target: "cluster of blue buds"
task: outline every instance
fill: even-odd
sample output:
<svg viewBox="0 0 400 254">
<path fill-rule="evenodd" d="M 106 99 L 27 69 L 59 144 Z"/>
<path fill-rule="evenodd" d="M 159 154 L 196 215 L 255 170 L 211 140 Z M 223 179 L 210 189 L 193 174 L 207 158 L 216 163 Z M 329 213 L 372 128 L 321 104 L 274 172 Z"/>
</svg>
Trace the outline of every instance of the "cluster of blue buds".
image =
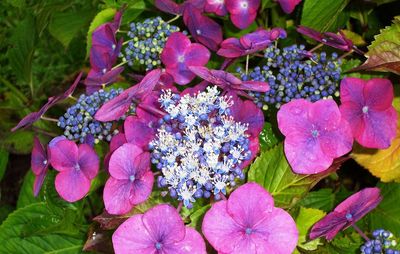
<svg viewBox="0 0 400 254">
<path fill-rule="evenodd" d="M 368 241 L 363 245 L 362 245 L 360 249 L 362 254 L 400 254 L 400 250 L 395 250 L 390 247 L 397 246 L 397 242 L 393 239 L 393 234 L 390 232 L 382 229 L 378 229 L 374 231 L 372 235 L 373 235 L 374 239 Z"/>
<path fill-rule="evenodd" d="M 246 133 L 249 124 L 237 123 L 230 114 L 230 108 L 233 104 L 231 97 L 221 96 L 216 87 L 208 87 L 206 91 L 198 93 L 192 96 L 188 94 L 181 96 L 173 93 L 169 90 L 163 91 L 159 99 L 162 108 L 168 113 L 161 120 L 155 139 L 148 145 L 152 152 L 152 162 L 163 174 L 157 178 L 159 187 L 168 187 L 170 196 L 182 201 L 185 207 L 190 209 L 197 198 L 209 198 L 212 194 L 216 200 L 226 193 L 227 187 L 236 185 L 235 178 L 244 179 L 244 175 L 240 167 L 242 162 L 251 158 L 248 135 Z"/>
<path fill-rule="evenodd" d="M 98 109 L 106 102 L 112 99 L 121 93 L 123 89 L 116 90 L 112 89 L 109 91 L 99 90 L 90 95 L 82 94 L 74 105 L 68 108 L 65 114 L 59 118 L 57 125 L 63 129 L 65 129 L 63 135 L 70 140 L 78 140 L 82 143 L 84 143 L 87 136 L 92 135 L 96 144 L 100 140 L 110 141 L 113 135 L 117 134 L 118 130 L 113 130 L 113 122 L 100 122 L 95 120 L 94 116 Z M 134 105 L 131 105 L 130 113 L 134 112 Z"/>
<path fill-rule="evenodd" d="M 237 71 L 243 80 L 252 80 L 268 82 L 271 89 L 265 93 L 252 92 L 249 94 L 253 97 L 256 104 L 266 110 L 271 106 L 278 108 L 283 104 L 295 99 L 304 98 L 313 102 L 325 98 L 339 97 L 339 84 L 341 72 L 341 63 L 336 53 L 333 53 L 329 59 L 324 51 L 319 54 L 306 51 L 304 46 L 293 45 L 282 49 L 272 46 L 266 49 L 264 56 L 266 62 L 262 67 L 257 66 L 246 75 L 242 69 L 238 67 Z"/>
<path fill-rule="evenodd" d="M 179 31 L 178 27 L 169 24 L 159 17 L 146 19 L 144 22 L 132 23 L 130 25 L 130 30 L 127 35 L 131 38 L 126 42 L 126 46 L 123 53 L 121 53 L 124 62 L 126 60 L 131 67 L 134 63 L 146 66 L 146 71 L 151 70 L 157 67 L 161 64 L 160 55 L 165 45 L 167 38 L 171 33 Z"/>
</svg>

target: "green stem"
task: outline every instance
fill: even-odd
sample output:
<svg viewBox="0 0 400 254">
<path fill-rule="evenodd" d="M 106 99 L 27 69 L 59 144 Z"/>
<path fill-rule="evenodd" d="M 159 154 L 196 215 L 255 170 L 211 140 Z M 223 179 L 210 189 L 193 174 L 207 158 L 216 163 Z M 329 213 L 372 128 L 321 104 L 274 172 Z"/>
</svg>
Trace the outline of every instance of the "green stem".
<svg viewBox="0 0 400 254">
<path fill-rule="evenodd" d="M 249 60 L 249 55 L 247 55 L 246 58 L 246 66 L 245 73 L 247 76 L 248 72 Z"/>
<path fill-rule="evenodd" d="M 176 20 L 179 19 L 180 15 L 176 15 L 175 17 L 167 21 L 167 23 L 171 23 Z"/>
<path fill-rule="evenodd" d="M 57 119 L 43 116 L 41 116 L 41 119 L 44 120 L 54 122 L 56 122 L 57 124 L 58 120 Z"/>
<path fill-rule="evenodd" d="M 124 61 L 120 63 L 112 68 L 113 69 L 115 69 L 126 64 L 127 62 L 128 64 L 128 61 Z"/>
</svg>

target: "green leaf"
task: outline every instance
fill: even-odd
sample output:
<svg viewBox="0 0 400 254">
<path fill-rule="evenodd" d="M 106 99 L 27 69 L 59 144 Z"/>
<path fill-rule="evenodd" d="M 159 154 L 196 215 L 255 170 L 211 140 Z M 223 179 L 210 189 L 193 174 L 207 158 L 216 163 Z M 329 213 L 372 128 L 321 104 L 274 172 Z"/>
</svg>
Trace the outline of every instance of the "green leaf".
<svg viewBox="0 0 400 254">
<path fill-rule="evenodd" d="M 272 125 L 268 122 L 266 122 L 262 131 L 259 136 L 259 139 L 262 152 L 263 151 L 265 151 L 271 148 L 277 144 L 278 142 L 278 140 L 274 133 L 272 129 Z"/>
<path fill-rule="evenodd" d="M 301 25 L 305 26 L 310 27 L 321 32 L 324 32 L 330 30 L 337 20 L 339 16 L 343 11 L 349 2 L 349 0 L 322 1 L 320 0 L 305 0 L 301 20 Z"/>
<path fill-rule="evenodd" d="M 78 10 L 71 10 L 67 12 L 59 12 L 54 14 L 51 21 L 49 25 L 49 31 L 52 36 L 62 43 L 65 48 L 67 48 L 73 38 L 77 36 L 78 32 L 86 26 L 89 22 L 91 18 L 92 11 L 85 9 Z"/>
<path fill-rule="evenodd" d="M 206 212 L 210 209 L 211 205 L 209 204 L 207 205 L 202 207 L 198 209 L 193 213 L 189 216 L 190 220 L 190 224 L 188 225 L 199 231 L 201 231 L 201 227 L 203 218 Z"/>
<path fill-rule="evenodd" d="M 353 70 L 368 70 L 387 71 L 395 73 L 400 75 L 400 16 L 396 16 L 393 21 L 393 24 L 383 29 L 379 35 L 375 36 L 375 39 L 368 48 L 368 52 L 366 53 L 367 59 L 365 63 L 359 67 Z"/>
<path fill-rule="evenodd" d="M 320 254 L 359 254 L 360 250 L 359 249 L 363 242 L 363 241 L 359 234 L 354 232 L 351 234 L 346 236 L 344 235 L 339 235 L 334 238 L 332 242 L 327 243 L 316 251 L 311 253 Z"/>
<path fill-rule="evenodd" d="M 33 144 L 34 133 L 29 131 L 21 130 L 19 131 L 10 133 L 3 141 L 3 143 L 7 149 L 8 150 L 18 154 L 28 154 L 31 152 Z"/>
<path fill-rule="evenodd" d="M 269 150 L 261 153 L 261 154 L 250 167 L 248 175 L 249 181 L 257 182 L 270 192 L 274 198 L 276 206 L 284 208 L 290 208 L 292 207 L 303 198 L 316 183 L 328 174 L 329 170 L 322 174 L 306 175 L 301 175 L 293 173 L 285 157 L 282 143 Z"/>
<path fill-rule="evenodd" d="M 308 236 L 309 231 L 313 225 L 323 217 L 325 216 L 325 212 L 322 211 L 317 209 L 307 208 L 301 207 L 298 215 L 296 219 L 296 224 L 299 231 L 299 235 L 298 246 L 305 250 L 315 250 L 319 247 L 317 246 L 322 244 L 320 239 L 316 239 L 312 241 L 307 242 L 308 238 L 307 236 Z"/>
<path fill-rule="evenodd" d="M 370 213 L 368 217 L 370 221 L 370 229 L 371 231 L 379 228 L 383 228 L 392 232 L 398 232 L 400 228 L 400 206 L 398 203 L 398 199 L 400 196 L 400 183 L 389 183 L 387 184 L 379 183 L 378 186 L 381 190 L 381 194 L 383 197 L 382 201 L 377 208 L 376 208 Z"/>
<path fill-rule="evenodd" d="M 135 21 L 138 16 L 144 11 L 146 7 L 144 1 L 142 0 L 136 0 L 132 2 L 128 2 L 128 6 L 123 15 L 123 24 L 127 24 L 133 21 Z"/>
<path fill-rule="evenodd" d="M 17 209 L 21 208 L 34 203 L 42 202 L 43 200 L 40 195 L 36 198 L 33 194 L 33 187 L 35 176 L 32 171 L 33 170 L 29 170 L 26 174 L 24 178 L 23 184 L 22 184 L 18 198 L 17 205 Z"/>
<path fill-rule="evenodd" d="M 9 154 L 7 150 L 3 148 L 0 148 L 0 181 L 1 181 L 5 173 L 7 166 L 8 162 Z"/>
<path fill-rule="evenodd" d="M 306 207 L 318 209 L 322 210 L 326 212 L 330 212 L 333 208 L 335 200 L 335 196 L 334 192 L 333 194 L 331 189 L 325 188 L 326 189 L 321 189 L 317 191 L 313 191 L 308 193 L 305 197 L 305 198 L 300 201 L 300 205 Z"/>
<path fill-rule="evenodd" d="M 82 253 L 84 233 L 80 234 L 80 239 L 63 234 L 48 232 L 46 230 L 54 225 L 54 223 L 62 219 L 62 218 L 51 213 L 46 207 L 44 203 L 36 203 L 17 210 L 9 215 L 0 227 L 0 253 L 36 254 L 51 253 L 60 253 L 67 254 Z"/>
<path fill-rule="evenodd" d="M 116 12 L 116 9 L 114 8 L 108 8 L 101 11 L 95 16 L 90 25 L 89 28 L 87 35 L 87 47 L 86 52 L 88 57 L 89 56 L 92 43 L 92 34 L 95 29 L 99 26 L 103 24 L 112 20 Z"/>
</svg>

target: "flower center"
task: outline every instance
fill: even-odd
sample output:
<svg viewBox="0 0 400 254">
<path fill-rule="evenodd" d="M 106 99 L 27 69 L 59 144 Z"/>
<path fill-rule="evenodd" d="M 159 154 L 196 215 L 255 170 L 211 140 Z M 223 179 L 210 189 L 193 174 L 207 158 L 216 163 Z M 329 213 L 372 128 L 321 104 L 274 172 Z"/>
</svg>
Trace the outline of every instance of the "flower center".
<svg viewBox="0 0 400 254">
<path fill-rule="evenodd" d="M 135 176 L 134 175 L 130 175 L 129 179 L 132 183 L 135 179 Z"/>
<path fill-rule="evenodd" d="M 162 243 L 158 242 L 155 244 L 155 248 L 158 250 L 161 250 L 162 246 Z"/>
<path fill-rule="evenodd" d="M 200 29 L 197 29 L 196 32 L 198 35 L 202 35 L 200 34 L 202 33 Z"/>
<path fill-rule="evenodd" d="M 242 3 L 240 4 L 243 9 L 247 9 L 248 7 L 248 3 L 246 1 L 242 1 L 244 2 L 240 2 Z"/>
<path fill-rule="evenodd" d="M 75 163 L 74 169 L 77 171 L 81 170 L 80 169 L 80 165 L 77 163 L 76 165 Z"/>
<path fill-rule="evenodd" d="M 318 137 L 319 135 L 319 134 L 318 130 L 312 130 L 311 133 L 314 138 Z"/>
<path fill-rule="evenodd" d="M 349 221 L 353 221 L 352 220 L 353 217 L 351 213 L 347 213 L 346 215 L 346 219 Z"/>
<path fill-rule="evenodd" d="M 46 160 L 44 160 L 43 163 L 45 165 L 47 165 L 48 161 Z"/>
<path fill-rule="evenodd" d="M 252 229 L 250 228 L 246 228 L 245 232 L 246 232 L 247 235 L 250 235 L 252 233 Z"/>
<path fill-rule="evenodd" d="M 362 111 L 364 114 L 368 113 L 369 110 L 368 106 L 364 106 L 362 109 Z"/>
<path fill-rule="evenodd" d="M 183 63 L 185 59 L 185 56 L 184 55 L 180 55 L 178 58 L 178 62 Z"/>
</svg>

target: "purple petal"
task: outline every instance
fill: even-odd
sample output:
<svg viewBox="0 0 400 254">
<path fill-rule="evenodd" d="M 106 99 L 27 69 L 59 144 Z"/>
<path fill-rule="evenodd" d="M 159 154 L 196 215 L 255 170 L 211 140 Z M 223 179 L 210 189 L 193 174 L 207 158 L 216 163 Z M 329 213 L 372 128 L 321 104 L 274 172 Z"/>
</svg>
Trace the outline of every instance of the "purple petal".
<svg viewBox="0 0 400 254">
<path fill-rule="evenodd" d="M 71 95 L 72 95 L 79 83 L 81 79 L 83 72 L 80 72 L 73 83 L 64 93 L 60 98 L 57 99 L 62 100 L 63 100 L 67 98 Z"/>
<path fill-rule="evenodd" d="M 95 120 L 105 122 L 117 120 L 123 116 L 128 110 L 131 105 L 132 101 L 132 97 L 129 94 L 129 89 L 126 90 L 116 97 L 110 100 L 101 106 L 101 108 L 96 112 L 95 116 Z"/>
<path fill-rule="evenodd" d="M 225 2 L 220 0 L 206 0 L 206 2 L 204 8 L 205 12 L 210 13 L 214 13 L 219 16 L 224 16 L 228 13 L 226 8 L 225 6 Z"/>
<path fill-rule="evenodd" d="M 122 180 L 130 179 L 131 176 L 135 176 L 137 170 L 134 165 L 136 157 L 143 153 L 143 150 L 139 147 L 133 144 L 126 143 L 114 151 L 110 159 L 109 166 L 109 171 L 111 176 L 117 179 Z"/>
<path fill-rule="evenodd" d="M 140 179 L 135 180 L 133 183 L 133 187 L 131 190 L 129 199 L 130 203 L 134 205 L 139 204 L 147 200 L 151 194 L 154 181 L 154 176 L 152 172 L 150 171 L 150 167 L 147 167 L 147 172 L 141 175 Z M 149 159 L 147 164 L 151 164 Z"/>
<path fill-rule="evenodd" d="M 327 240 L 331 240 L 346 226 L 347 222 L 347 221 L 344 214 L 336 212 L 331 212 L 315 224 L 314 225 L 311 230 L 310 235 L 309 234 L 310 239 L 314 239 L 325 236 Z"/>
<path fill-rule="evenodd" d="M 104 73 L 102 72 L 94 72 L 92 69 L 89 73 L 86 79 L 85 78 L 86 92 L 90 94 L 98 90 L 104 86 L 115 82 L 117 79 L 119 75 L 124 69 L 123 67 L 117 67 L 119 68 L 111 69 L 111 70 Z"/>
<path fill-rule="evenodd" d="M 245 229 L 235 222 L 228 212 L 227 209 L 227 205 L 228 201 L 220 201 L 213 204 L 210 210 L 208 210 L 203 219 L 202 227 L 202 231 L 205 237 L 208 241 L 218 252 L 225 253 L 232 253 L 234 248 L 235 244 L 245 237 L 243 232 Z"/>
<path fill-rule="evenodd" d="M 37 112 L 31 112 L 26 116 L 14 127 L 10 130 L 13 132 L 21 128 L 27 127 L 31 125 L 38 120 L 39 120 L 42 115 Z"/>
<path fill-rule="evenodd" d="M 185 53 L 186 49 L 190 47 L 191 43 L 189 39 L 183 33 L 179 32 L 174 32 L 169 36 L 167 40 L 164 48 L 160 56 L 161 60 L 166 67 L 176 67 L 178 63 L 178 62 L 182 62 L 185 57 Z"/>
<path fill-rule="evenodd" d="M 33 193 L 36 198 L 38 195 L 42 186 L 48 170 L 48 168 L 45 168 L 40 174 L 36 175 L 35 174 L 35 178 L 33 186 Z"/>
<path fill-rule="evenodd" d="M 181 96 L 185 96 L 183 95 L 188 94 L 192 96 L 200 92 L 205 90 L 209 82 L 203 81 L 193 87 L 187 88 L 183 91 L 182 90 Z"/>
<path fill-rule="evenodd" d="M 169 205 L 162 204 L 154 207 L 148 210 L 143 216 L 142 220 L 145 227 L 153 239 L 156 239 L 166 245 L 183 240 L 185 236 L 185 227 L 183 222 L 179 214 L 175 208 Z"/>
<path fill-rule="evenodd" d="M 268 91 L 270 88 L 267 82 L 257 81 L 243 81 L 243 83 L 239 86 L 235 87 L 236 89 L 249 91 L 264 92 Z"/>
<path fill-rule="evenodd" d="M 178 4 L 171 0 L 155 0 L 154 5 L 160 10 L 164 12 L 176 15 L 180 15 L 182 14 Z"/>
<path fill-rule="evenodd" d="M 208 49 L 202 45 L 197 43 L 194 43 L 186 50 L 185 55 L 185 64 L 188 66 L 203 66 L 207 64 L 210 58 L 210 53 Z"/>
<path fill-rule="evenodd" d="M 246 50 L 245 49 L 237 38 L 228 38 L 221 43 L 220 48 L 217 52 L 218 55 L 229 58 L 234 58 L 242 56 L 246 54 Z"/>
<path fill-rule="evenodd" d="M 98 172 L 99 168 L 99 158 L 95 151 L 90 145 L 86 144 L 80 144 L 78 150 L 78 162 L 81 170 L 89 180 L 95 178 Z"/>
<path fill-rule="evenodd" d="M 203 239 L 199 233 L 195 230 L 194 229 L 187 226 L 185 236 L 183 240 L 168 245 L 163 248 L 164 253 L 177 254 L 206 254 L 206 248 L 205 243 Z"/>
<path fill-rule="evenodd" d="M 162 71 L 160 69 L 156 69 L 147 73 L 140 83 L 126 90 L 131 98 L 139 100 L 141 100 L 152 92 L 157 84 L 158 84 L 161 76 Z"/>
<path fill-rule="evenodd" d="M 44 148 L 37 137 L 34 137 L 34 141 L 31 158 L 31 166 L 32 170 L 35 175 L 38 175 L 45 171 L 49 164 L 48 157 L 47 159 L 47 154 Z"/>
<path fill-rule="evenodd" d="M 236 14 L 232 14 L 231 13 L 230 18 L 232 22 L 237 28 L 241 29 L 245 29 L 251 25 L 255 20 L 257 15 L 257 12 L 253 12 L 251 13 L 247 12 L 243 12 L 243 13 Z"/>
<path fill-rule="evenodd" d="M 301 1 L 302 0 L 278 0 L 279 3 L 283 11 L 287 14 L 288 14 L 292 13 L 295 8 Z"/>
<path fill-rule="evenodd" d="M 124 254 L 128 253 L 143 254 L 153 253 L 156 251 L 155 247 L 155 243 L 149 234 L 142 221 L 143 215 L 141 214 L 136 214 L 131 217 L 118 227 L 114 233 L 112 239 L 114 250 L 116 254 Z"/>
<path fill-rule="evenodd" d="M 306 100 L 302 99 L 298 99 L 290 102 L 286 104 L 282 105 L 277 114 L 278 126 L 283 135 L 288 135 L 297 132 L 300 134 L 308 132 L 311 128 L 311 124 L 308 121 L 308 111 L 312 104 L 312 103 Z"/>
<path fill-rule="evenodd" d="M 249 124 L 248 131 L 252 137 L 258 137 L 263 128 L 264 124 L 264 115 L 262 111 L 251 101 L 247 100 L 243 102 L 242 100 L 235 96 L 233 100 L 235 102 L 231 108 L 231 114 L 236 121 Z M 252 114 L 248 114 L 248 112 L 252 112 Z"/>
<path fill-rule="evenodd" d="M 298 28 L 296 29 L 299 33 L 311 38 L 319 42 L 322 42 L 323 36 L 321 33 L 313 29 L 303 26 L 298 26 Z"/>
<path fill-rule="evenodd" d="M 50 155 L 50 162 L 53 167 L 58 171 L 74 170 L 76 165 L 78 165 L 78 147 L 73 141 L 67 140 L 60 140 L 52 146 L 49 145 Z"/>
<path fill-rule="evenodd" d="M 55 186 L 57 191 L 61 197 L 65 200 L 69 202 L 73 202 L 77 201 L 81 199 L 89 192 L 90 188 L 90 180 L 86 178 L 85 174 L 80 170 L 71 169 L 69 170 L 65 170 L 57 174 L 55 181 Z"/>
<path fill-rule="evenodd" d="M 230 14 L 237 14 L 250 13 L 256 13 L 260 5 L 260 0 L 240 0 L 242 1 L 234 0 L 226 0 L 226 6 Z"/>
<path fill-rule="evenodd" d="M 228 200 L 227 209 L 228 212 L 231 216 L 238 224 L 248 228 L 253 228 L 257 224 L 263 220 L 270 214 L 272 209 L 274 206 L 274 201 L 272 197 L 266 190 L 256 183 L 246 183 L 231 193 L 231 194 Z"/>
<path fill-rule="evenodd" d="M 110 177 L 107 181 L 105 185 L 103 193 L 103 197 L 105 208 L 108 213 L 120 215 L 129 212 L 133 208 L 133 204 L 130 201 L 131 192 L 133 187 L 133 183 L 129 180 L 120 180 Z"/>
<path fill-rule="evenodd" d="M 154 137 L 155 133 L 154 129 L 150 127 L 144 122 L 136 116 L 130 116 L 125 120 L 124 124 L 125 134 L 127 142 L 131 143 L 143 148 L 143 149 L 147 149 L 147 147 L 150 142 Z"/>
<path fill-rule="evenodd" d="M 394 91 L 392 83 L 389 79 L 378 78 L 374 78 L 367 81 L 364 88 L 364 92 L 365 102 L 367 106 L 375 111 L 387 110 L 388 108 L 392 107 L 394 96 Z"/>
</svg>

